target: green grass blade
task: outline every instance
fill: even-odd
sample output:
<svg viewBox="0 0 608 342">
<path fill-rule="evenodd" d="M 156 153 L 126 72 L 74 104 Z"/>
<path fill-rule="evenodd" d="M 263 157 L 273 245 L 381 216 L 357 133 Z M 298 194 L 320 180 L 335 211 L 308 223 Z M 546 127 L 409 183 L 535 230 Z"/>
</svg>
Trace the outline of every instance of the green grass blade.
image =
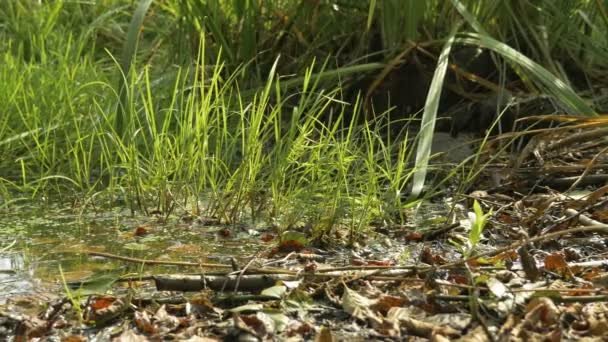
<svg viewBox="0 0 608 342">
<path fill-rule="evenodd" d="M 437 67 L 434 73 L 425 104 L 421 125 L 421 130 L 419 136 L 415 162 L 416 169 L 413 178 L 413 183 L 411 196 L 413 200 L 421 194 L 425 181 L 430 156 L 435 124 L 442 90 L 446 72 L 448 65 L 448 58 L 458 30 L 461 24 L 456 24 L 453 29 L 443 48 L 438 60 Z"/>
<path fill-rule="evenodd" d="M 492 50 L 500 55 L 508 61 L 511 65 L 522 69 L 535 81 L 540 84 L 545 91 L 553 96 L 559 101 L 568 107 L 572 114 L 588 116 L 597 116 L 596 112 L 579 96 L 569 86 L 540 65 L 513 48 L 488 36 L 475 33 L 469 33 L 467 37 L 461 38 L 457 40 L 459 42 Z"/>
<path fill-rule="evenodd" d="M 375 11 L 376 7 L 376 0 L 370 0 L 370 3 L 368 11 L 367 21 L 367 25 L 366 27 L 367 31 L 370 31 L 373 21 Z"/>
<path fill-rule="evenodd" d="M 492 38 L 483 28 L 482 26 L 476 19 L 459 0 L 451 0 L 453 5 L 477 33 L 470 33 L 467 37 L 456 40 L 459 42 L 492 50 L 503 57 L 514 67 L 523 69 L 530 76 L 533 81 L 537 81 L 546 92 L 550 94 L 567 107 L 574 114 L 589 116 L 596 116 L 597 114 L 592 108 L 565 83 L 546 69 L 534 61 L 508 45 Z"/>
<path fill-rule="evenodd" d="M 142 27 L 145 16 L 153 0 L 141 0 L 132 17 L 127 34 L 127 38 L 124 45 L 120 64 L 122 77 L 120 77 L 121 83 L 120 90 L 120 102 L 115 123 L 116 132 L 121 136 L 123 135 L 124 123 L 129 121 L 124 116 L 129 112 L 125 109 L 129 100 L 128 83 L 127 85 L 128 75 L 136 53 L 139 34 Z"/>
</svg>

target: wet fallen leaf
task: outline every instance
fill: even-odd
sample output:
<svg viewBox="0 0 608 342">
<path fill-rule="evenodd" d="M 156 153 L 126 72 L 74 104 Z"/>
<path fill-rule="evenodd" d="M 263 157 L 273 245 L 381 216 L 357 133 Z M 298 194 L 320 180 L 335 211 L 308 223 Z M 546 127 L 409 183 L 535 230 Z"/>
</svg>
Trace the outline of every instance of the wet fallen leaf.
<svg viewBox="0 0 608 342">
<path fill-rule="evenodd" d="M 111 296 L 101 296 L 103 297 L 98 297 L 91 301 L 90 307 L 94 310 L 99 310 L 104 309 L 110 306 L 116 299 L 115 297 Z"/>
<path fill-rule="evenodd" d="M 139 237 L 146 235 L 150 233 L 152 229 L 150 226 L 145 225 L 141 225 L 136 227 L 133 233 L 134 236 Z"/>
<path fill-rule="evenodd" d="M 272 234 L 268 233 L 265 233 L 260 236 L 260 240 L 263 242 L 271 242 L 276 237 Z"/>
</svg>

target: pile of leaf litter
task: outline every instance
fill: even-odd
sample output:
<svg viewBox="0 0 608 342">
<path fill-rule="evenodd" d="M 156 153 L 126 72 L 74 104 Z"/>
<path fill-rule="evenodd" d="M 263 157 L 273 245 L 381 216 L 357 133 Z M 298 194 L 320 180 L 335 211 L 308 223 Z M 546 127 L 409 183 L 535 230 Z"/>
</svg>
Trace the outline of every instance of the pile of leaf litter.
<svg viewBox="0 0 608 342">
<path fill-rule="evenodd" d="M 216 264 L 135 259 L 123 256 L 90 252 L 90 256 L 111 258 L 141 265 L 171 264 L 196 273 L 179 274 L 142 274 L 105 279 L 105 285 L 113 284 L 111 292 L 102 293 L 99 279 L 90 283 L 76 283 L 78 290 L 67 287 L 63 297 L 28 298 L 28 310 L 16 297 L 0 310 L 0 339 L 50 339 L 68 341 L 105 340 L 128 341 L 171 340 L 196 341 L 302 341 L 376 340 L 489 341 L 549 341 L 572 340 L 603 341 L 608 339 L 608 178 L 608 130 L 601 120 L 574 120 L 567 125 L 537 132 L 515 158 L 500 154 L 500 140 L 486 145 L 486 167 L 473 190 L 452 199 L 447 220 L 402 226 L 383 225 L 373 228 L 368 237 L 347 249 L 329 245 L 317 246 L 307 242 L 304 234 L 296 231 L 285 232 L 272 246 L 244 262 L 234 260 L 229 264 Z M 337 227 L 334 238 L 339 240 L 344 235 Z M 445 206 L 446 198 L 437 200 Z"/>
</svg>

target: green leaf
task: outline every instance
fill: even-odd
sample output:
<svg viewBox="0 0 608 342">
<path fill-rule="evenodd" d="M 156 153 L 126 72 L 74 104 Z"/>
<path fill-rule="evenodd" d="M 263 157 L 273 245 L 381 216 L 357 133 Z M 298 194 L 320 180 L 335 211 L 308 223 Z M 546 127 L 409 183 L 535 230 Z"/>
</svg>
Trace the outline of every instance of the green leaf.
<svg viewBox="0 0 608 342">
<path fill-rule="evenodd" d="M 286 294 L 287 289 L 285 286 L 281 285 L 277 285 L 264 289 L 261 293 L 262 295 L 269 296 L 278 299 L 282 298 L 282 296 Z"/>
<path fill-rule="evenodd" d="M 67 282 L 68 287 L 73 290 L 77 290 L 78 294 L 82 296 L 96 294 L 102 294 L 108 291 L 116 281 L 120 278 L 118 275 L 110 274 L 103 274 L 101 275 L 94 276 L 78 281 L 73 281 Z"/>
</svg>

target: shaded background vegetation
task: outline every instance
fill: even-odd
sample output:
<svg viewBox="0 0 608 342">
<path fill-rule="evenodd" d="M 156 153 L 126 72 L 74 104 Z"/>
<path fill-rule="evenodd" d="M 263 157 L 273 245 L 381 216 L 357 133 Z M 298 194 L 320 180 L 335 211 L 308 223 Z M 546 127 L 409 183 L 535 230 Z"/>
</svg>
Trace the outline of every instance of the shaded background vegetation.
<svg viewBox="0 0 608 342">
<path fill-rule="evenodd" d="M 107 196 L 130 205 L 135 210 L 157 207 L 167 214 L 178 207 L 235 222 L 245 213 L 281 219 L 286 225 L 306 219 L 322 232 L 343 219 L 355 229 L 376 218 L 399 220 L 401 207 L 415 203 L 416 198 L 405 199 L 403 191 L 413 180 L 424 183 L 424 176 L 414 177 L 427 163 L 424 149 L 415 150 L 409 140 L 392 136 L 393 128 L 421 115 L 434 124 L 437 115 L 452 118 L 441 130 L 472 130 L 481 135 L 506 108 L 538 97 L 552 102 L 552 110 L 577 115 L 594 115 L 605 107 L 608 7 L 606 1 L 525 1 L 421 1 L 415 0 L 351 1 L 300 0 L 286 1 L 227 0 L 103 1 L 87 2 L 10 0 L 0 8 L 0 187 L 3 205 L 40 195 L 65 196 L 91 200 Z M 469 181 L 476 175 L 462 165 L 447 175 Z M 446 77 L 441 73 L 440 52 L 450 53 Z M 540 105 L 523 114 L 544 114 Z M 507 115 L 511 121 L 519 114 L 511 109 Z"/>
</svg>

